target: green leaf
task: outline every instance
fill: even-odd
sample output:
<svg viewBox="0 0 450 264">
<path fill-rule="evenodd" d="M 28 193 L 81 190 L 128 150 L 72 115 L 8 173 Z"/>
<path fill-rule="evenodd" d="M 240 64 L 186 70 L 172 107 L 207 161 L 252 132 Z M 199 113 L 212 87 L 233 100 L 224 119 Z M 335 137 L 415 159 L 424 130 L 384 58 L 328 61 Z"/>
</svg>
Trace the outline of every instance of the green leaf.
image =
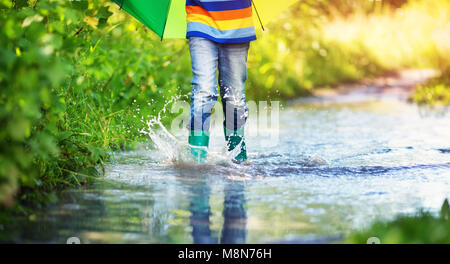
<svg viewBox="0 0 450 264">
<path fill-rule="evenodd" d="M 103 18 L 108 19 L 113 13 L 109 11 L 109 7 L 105 6 L 104 6 L 100 8 L 96 16 L 96 17 L 101 18 Z"/>
<path fill-rule="evenodd" d="M 18 141 L 23 141 L 24 139 L 30 135 L 30 128 L 31 128 L 29 120 L 22 118 L 15 118 L 8 124 L 7 129 L 8 132 L 11 139 Z"/>
<path fill-rule="evenodd" d="M 10 0 L 0 0 L 0 9 L 7 9 L 12 7 L 12 1 Z"/>
<path fill-rule="evenodd" d="M 57 138 L 59 142 L 63 141 L 67 139 L 73 135 L 73 132 L 67 131 L 62 132 L 58 133 Z"/>
<path fill-rule="evenodd" d="M 28 0 L 14 0 L 14 7 L 17 9 L 24 8 L 22 7 L 27 7 L 28 5 Z"/>
<path fill-rule="evenodd" d="M 73 8 L 84 11 L 88 9 L 89 5 L 89 2 L 85 0 L 80 0 L 78 1 L 71 1 L 72 5 Z"/>
</svg>

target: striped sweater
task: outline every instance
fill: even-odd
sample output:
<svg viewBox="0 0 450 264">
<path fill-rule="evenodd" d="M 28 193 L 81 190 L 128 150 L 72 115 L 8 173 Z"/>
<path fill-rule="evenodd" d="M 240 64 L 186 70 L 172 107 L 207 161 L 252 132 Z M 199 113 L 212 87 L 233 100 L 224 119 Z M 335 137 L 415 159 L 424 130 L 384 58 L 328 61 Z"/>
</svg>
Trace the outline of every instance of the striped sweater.
<svg viewBox="0 0 450 264">
<path fill-rule="evenodd" d="M 203 37 L 218 43 L 244 43 L 256 40 L 256 36 L 252 18 L 252 0 L 186 0 L 187 26 L 187 38 L 192 36 Z"/>
</svg>

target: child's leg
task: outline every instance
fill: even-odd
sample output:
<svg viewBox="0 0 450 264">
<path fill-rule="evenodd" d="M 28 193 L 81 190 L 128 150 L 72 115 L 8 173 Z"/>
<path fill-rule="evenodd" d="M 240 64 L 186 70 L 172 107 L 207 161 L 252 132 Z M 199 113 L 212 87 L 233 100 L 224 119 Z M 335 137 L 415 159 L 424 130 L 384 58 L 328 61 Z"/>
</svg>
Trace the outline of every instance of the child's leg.
<svg viewBox="0 0 450 264">
<path fill-rule="evenodd" d="M 246 66 L 249 47 L 249 43 L 242 43 L 238 44 L 222 44 L 219 50 L 219 84 L 225 118 L 225 125 L 228 130 L 240 130 L 245 124 L 248 113 L 246 102 L 245 89 L 245 82 L 247 78 L 247 66 Z"/>
<path fill-rule="evenodd" d="M 207 152 L 206 149 L 209 144 L 209 132 L 211 112 L 218 98 L 217 87 L 217 77 L 216 79 L 218 56 L 218 44 L 204 38 L 196 37 L 189 37 L 189 44 L 193 77 L 191 83 L 193 87 L 192 90 L 189 122 L 186 127 L 190 130 L 189 141 L 194 160 L 201 163 L 206 161 Z"/>
<path fill-rule="evenodd" d="M 219 83 L 222 100 L 224 116 L 225 116 L 224 127 L 225 138 L 227 142 L 228 150 L 233 151 L 238 145 L 240 148 L 233 160 L 238 163 L 246 161 L 247 157 L 246 147 L 244 137 L 244 127 L 248 114 L 248 110 L 246 102 L 245 89 L 245 82 L 247 78 L 247 70 L 246 65 L 249 47 L 249 43 L 244 43 L 240 44 L 222 44 L 219 50 Z"/>
<path fill-rule="evenodd" d="M 193 77 L 191 83 L 193 87 L 192 90 L 189 122 L 188 127 L 190 130 L 203 131 L 209 131 L 211 112 L 218 98 L 217 89 L 217 81 L 216 77 L 218 57 L 218 45 L 215 43 L 207 39 L 198 37 L 189 37 L 189 45 Z"/>
</svg>

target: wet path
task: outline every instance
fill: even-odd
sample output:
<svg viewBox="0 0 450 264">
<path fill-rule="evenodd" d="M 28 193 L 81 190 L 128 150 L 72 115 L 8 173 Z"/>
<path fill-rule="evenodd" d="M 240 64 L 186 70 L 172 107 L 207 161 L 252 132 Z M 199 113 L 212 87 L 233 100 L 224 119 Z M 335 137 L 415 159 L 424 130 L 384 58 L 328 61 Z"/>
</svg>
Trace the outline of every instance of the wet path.
<svg viewBox="0 0 450 264">
<path fill-rule="evenodd" d="M 389 219 L 399 213 L 414 212 L 421 208 L 436 211 L 446 197 L 450 197 L 450 115 L 447 110 L 430 111 L 405 102 L 408 88 L 428 76 L 417 72 L 406 72 L 403 76 L 377 80 L 356 89 L 338 89 L 339 93 L 319 91 L 320 97 L 303 99 L 291 102 L 280 113 L 280 133 L 276 143 L 269 146 L 261 137 L 253 136 L 248 139 L 250 165 L 239 165 L 218 161 L 200 166 L 179 162 L 167 162 L 162 150 L 143 150 L 116 154 L 115 162 L 106 165 L 106 173 L 101 180 L 86 189 L 68 190 L 61 194 L 60 201 L 49 208 L 36 213 L 31 219 L 19 220 L 15 228 L 3 227 L 5 232 L 9 232 L 14 242 L 64 243 L 68 237 L 77 236 L 84 243 L 225 243 L 306 242 L 327 242 L 348 234 L 351 230 L 368 226 L 374 218 Z M 213 131 L 212 151 L 218 153 L 223 145 L 223 137 L 219 128 Z"/>
</svg>

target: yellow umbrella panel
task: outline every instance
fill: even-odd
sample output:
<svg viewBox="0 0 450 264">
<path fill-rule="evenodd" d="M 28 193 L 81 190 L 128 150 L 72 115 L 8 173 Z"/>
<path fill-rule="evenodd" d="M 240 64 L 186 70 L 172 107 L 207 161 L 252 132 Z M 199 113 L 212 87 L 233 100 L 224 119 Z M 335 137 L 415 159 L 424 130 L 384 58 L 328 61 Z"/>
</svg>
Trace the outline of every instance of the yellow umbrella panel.
<svg viewBox="0 0 450 264">
<path fill-rule="evenodd" d="M 253 13 L 254 25 L 261 27 L 261 23 L 265 27 L 272 19 L 276 18 L 279 14 L 285 10 L 290 6 L 299 0 L 252 0 L 253 4 Z"/>
</svg>

